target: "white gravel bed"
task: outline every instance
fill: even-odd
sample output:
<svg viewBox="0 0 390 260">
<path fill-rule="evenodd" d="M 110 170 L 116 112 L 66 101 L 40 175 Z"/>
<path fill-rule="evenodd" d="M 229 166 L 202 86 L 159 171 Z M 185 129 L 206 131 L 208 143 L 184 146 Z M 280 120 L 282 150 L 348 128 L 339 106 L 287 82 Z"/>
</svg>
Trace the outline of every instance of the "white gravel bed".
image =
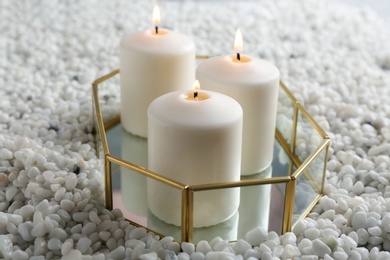
<svg viewBox="0 0 390 260">
<path fill-rule="evenodd" d="M 201 241 L 196 247 L 190 243 L 177 244 L 170 236 L 161 239 L 142 228 L 135 228 L 127 223 L 119 210 L 108 211 L 102 206 L 104 194 L 100 161 L 95 157 L 91 109 L 91 82 L 96 78 L 118 68 L 118 43 L 125 34 L 150 27 L 151 13 L 153 1 L 130 1 L 88 0 L 78 1 L 42 0 L 20 1 L 2 0 L 0 5 L 0 257 L 7 259 L 125 259 L 296 259 L 389 259 L 390 241 L 390 52 L 390 25 L 369 10 L 349 8 L 336 3 L 313 0 L 281 1 L 262 0 L 236 3 L 197 1 L 161 2 L 163 25 L 190 35 L 195 39 L 198 54 L 221 55 L 231 52 L 234 33 L 238 26 L 243 33 L 245 53 L 262 57 L 276 64 L 285 81 L 331 138 L 325 190 L 326 194 L 306 219 L 298 223 L 293 232 L 281 236 L 258 228 L 247 233 L 245 240 L 229 243 L 218 237 L 210 241 Z M 105 98 L 105 113 L 118 114 L 118 90 L 114 85 Z"/>
</svg>

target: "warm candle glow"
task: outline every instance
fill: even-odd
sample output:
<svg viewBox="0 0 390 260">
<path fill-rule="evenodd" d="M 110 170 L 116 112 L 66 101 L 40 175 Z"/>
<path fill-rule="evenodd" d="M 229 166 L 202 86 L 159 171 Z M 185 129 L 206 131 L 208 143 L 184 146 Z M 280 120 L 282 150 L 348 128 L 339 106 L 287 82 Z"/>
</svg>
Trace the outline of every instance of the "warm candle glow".
<svg viewBox="0 0 390 260">
<path fill-rule="evenodd" d="M 160 25 L 160 10 L 158 6 L 159 5 L 155 5 L 153 11 L 153 17 L 152 22 L 153 20 L 153 25 L 157 26 Z"/>
<path fill-rule="evenodd" d="M 242 52 L 243 50 L 243 38 L 240 30 L 238 29 L 237 28 L 234 44 L 234 50 L 238 53 Z"/>
<path fill-rule="evenodd" d="M 200 89 L 200 84 L 198 80 L 195 80 L 193 85 L 193 89 L 196 91 Z"/>
<path fill-rule="evenodd" d="M 208 94 L 202 91 L 203 92 L 198 91 L 200 90 L 200 84 L 198 80 L 195 80 L 193 85 L 193 89 L 194 91 L 185 95 L 185 99 L 190 100 L 196 100 L 196 101 L 208 99 L 209 98 Z"/>
</svg>

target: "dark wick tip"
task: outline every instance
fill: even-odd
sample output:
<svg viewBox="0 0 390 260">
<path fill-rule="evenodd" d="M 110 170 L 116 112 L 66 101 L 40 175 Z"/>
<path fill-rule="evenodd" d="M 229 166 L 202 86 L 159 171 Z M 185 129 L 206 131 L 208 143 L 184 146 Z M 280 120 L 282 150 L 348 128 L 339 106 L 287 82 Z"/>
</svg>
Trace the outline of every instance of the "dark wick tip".
<svg viewBox="0 0 390 260">
<path fill-rule="evenodd" d="M 240 53 L 237 53 L 237 60 L 241 61 L 240 60 L 241 58 L 240 57 Z"/>
<path fill-rule="evenodd" d="M 194 98 L 197 98 L 198 96 L 198 92 L 194 92 Z"/>
<path fill-rule="evenodd" d="M 158 26 L 155 26 L 155 31 L 157 35 L 158 33 Z"/>
</svg>

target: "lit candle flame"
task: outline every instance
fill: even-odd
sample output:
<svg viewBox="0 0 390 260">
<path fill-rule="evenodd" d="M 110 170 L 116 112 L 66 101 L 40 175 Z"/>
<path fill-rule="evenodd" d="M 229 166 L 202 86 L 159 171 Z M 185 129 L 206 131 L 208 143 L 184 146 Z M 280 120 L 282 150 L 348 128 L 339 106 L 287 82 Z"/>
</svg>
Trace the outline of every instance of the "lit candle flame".
<svg viewBox="0 0 390 260">
<path fill-rule="evenodd" d="M 238 29 L 237 29 L 235 37 L 234 46 L 234 50 L 236 51 L 238 60 L 240 59 L 239 56 L 239 55 L 243 50 L 243 38 L 240 30 Z"/>
<path fill-rule="evenodd" d="M 195 80 L 193 86 L 194 92 L 194 96 L 193 96 L 195 99 L 198 98 L 198 91 L 200 88 L 200 84 L 198 80 Z"/>
<path fill-rule="evenodd" d="M 200 84 L 198 80 L 195 80 L 193 86 L 193 88 L 195 91 L 200 89 Z"/>
<path fill-rule="evenodd" d="M 153 25 L 157 26 L 160 25 L 160 10 L 157 4 L 156 4 L 153 9 L 153 15 L 152 22 L 153 20 Z"/>
</svg>

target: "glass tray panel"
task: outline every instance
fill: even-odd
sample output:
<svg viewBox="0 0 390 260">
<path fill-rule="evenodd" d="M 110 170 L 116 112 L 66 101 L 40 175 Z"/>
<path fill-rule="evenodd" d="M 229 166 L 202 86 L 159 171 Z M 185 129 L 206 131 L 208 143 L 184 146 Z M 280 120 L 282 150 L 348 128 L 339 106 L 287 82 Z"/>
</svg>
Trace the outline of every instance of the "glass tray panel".
<svg viewBox="0 0 390 260">
<path fill-rule="evenodd" d="M 281 183 L 278 184 L 270 184 L 242 187 L 240 188 L 240 205 L 238 211 L 231 218 L 224 222 L 217 225 L 205 228 L 195 228 L 193 239 L 195 243 L 200 240 L 211 239 L 216 236 L 220 236 L 224 239 L 231 240 L 243 239 L 246 233 L 254 228 L 261 226 L 270 231 L 274 231 L 281 235 L 283 221 L 285 184 Z M 175 240 L 180 241 L 181 230 L 180 227 L 166 223 L 152 214 L 148 208 L 147 197 L 147 177 L 111 162 L 113 201 L 113 208 L 120 208 L 126 218 L 164 235 L 174 236 Z M 106 131 L 110 154 L 130 162 L 146 167 L 147 165 L 147 140 L 130 134 L 123 129 L 120 123 Z M 274 156 L 273 165 L 261 173 L 249 176 L 243 176 L 241 180 L 250 179 L 269 178 L 279 176 L 287 176 L 291 162 L 288 156 L 275 139 Z M 177 196 L 180 197 L 180 192 L 177 190 Z"/>
</svg>

